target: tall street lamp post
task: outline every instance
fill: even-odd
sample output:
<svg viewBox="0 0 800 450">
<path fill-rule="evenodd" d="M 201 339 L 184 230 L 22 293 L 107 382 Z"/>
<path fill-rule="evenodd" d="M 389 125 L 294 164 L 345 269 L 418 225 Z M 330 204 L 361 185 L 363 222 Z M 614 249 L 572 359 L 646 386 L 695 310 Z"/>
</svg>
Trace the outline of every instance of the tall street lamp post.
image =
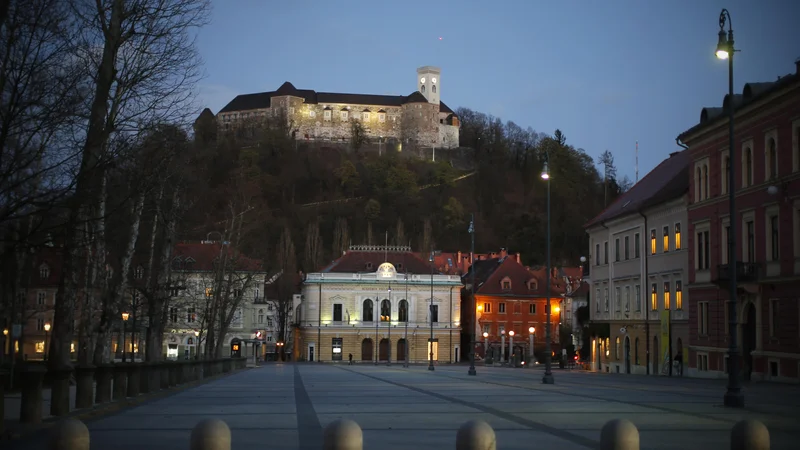
<svg viewBox="0 0 800 450">
<path fill-rule="evenodd" d="M 739 354 L 737 342 L 737 325 L 736 321 L 737 287 L 736 229 L 735 179 L 734 134 L 734 96 L 733 73 L 733 58 L 735 51 L 731 17 L 727 9 L 722 9 L 719 18 L 720 30 L 718 34 L 718 43 L 716 53 L 717 58 L 728 61 L 728 107 L 729 129 L 728 133 L 729 145 L 728 183 L 730 228 L 728 233 L 729 297 L 728 301 L 729 341 L 728 383 L 726 392 L 724 396 L 724 405 L 728 407 L 744 407 L 744 395 L 741 389 L 739 377 Z M 727 22 L 728 27 L 727 36 L 724 29 Z"/>
<path fill-rule="evenodd" d="M 529 364 L 533 364 L 534 362 L 534 356 L 535 354 L 534 349 L 534 345 L 535 327 L 530 326 L 528 330 L 529 332 Z"/>
<path fill-rule="evenodd" d="M 392 290 L 391 286 L 388 287 L 389 305 L 390 303 L 388 322 L 388 334 L 387 357 L 387 366 L 391 366 L 391 331 L 392 323 L 391 319 L 392 309 L 391 305 L 392 303 Z"/>
<path fill-rule="evenodd" d="M 409 310 L 410 310 L 409 306 L 410 304 L 408 300 L 408 274 L 406 268 L 405 275 L 405 299 L 404 297 L 405 305 L 405 315 L 404 348 L 404 367 L 409 367 L 409 355 L 408 332 Z"/>
<path fill-rule="evenodd" d="M 484 360 L 486 359 L 488 350 L 488 338 L 489 334 L 488 332 L 484 332 L 483 335 L 484 340 L 483 344 L 484 348 Z"/>
<path fill-rule="evenodd" d="M 546 251 L 546 306 L 545 310 L 546 314 L 545 347 L 545 373 L 542 380 L 542 384 L 554 384 L 554 378 L 551 369 L 551 356 L 552 352 L 551 347 L 551 278 L 551 244 L 550 240 L 551 236 L 551 206 L 549 162 L 549 153 L 545 153 L 545 160 L 543 170 L 541 176 L 547 185 L 547 202 Z"/>
<path fill-rule="evenodd" d="M 433 283 L 434 275 L 434 254 L 432 249 L 431 251 L 429 260 L 431 264 L 431 294 L 429 310 L 430 327 L 429 356 L 429 363 L 428 370 L 433 371 L 435 370 L 433 362 L 433 358 L 434 354 L 433 350 L 434 342 L 433 317 L 433 307 L 434 293 L 433 295 L 434 287 Z"/>
<path fill-rule="evenodd" d="M 126 331 L 125 329 L 126 323 L 129 317 L 129 313 L 127 312 L 122 312 L 121 316 L 122 318 L 122 334 L 121 332 L 122 339 L 122 362 L 124 363 L 126 362 L 126 358 L 125 337 Z"/>
<path fill-rule="evenodd" d="M 508 334 L 509 336 L 509 362 L 512 367 L 513 367 L 515 363 L 514 356 L 514 336 L 515 334 L 514 330 L 510 330 Z"/>
<path fill-rule="evenodd" d="M 474 213 L 471 217 L 470 225 L 468 230 L 471 236 L 471 248 L 470 261 L 471 281 L 472 313 L 473 317 L 471 329 L 470 366 L 467 375 L 476 376 L 475 359 L 476 331 L 477 323 L 477 308 L 475 296 L 475 279 L 474 254 L 475 240 L 474 217 Z"/>
<path fill-rule="evenodd" d="M 380 313 L 380 300 L 378 296 L 376 296 L 375 305 L 376 310 L 374 315 L 373 315 L 376 321 L 375 334 L 375 354 L 374 365 L 378 365 L 379 357 L 379 327 L 380 321 L 382 317 Z"/>
<path fill-rule="evenodd" d="M 48 357 L 47 353 L 48 349 L 48 335 L 51 328 L 51 324 L 49 322 L 44 324 L 45 337 L 44 346 L 44 361 L 47 361 L 47 357 Z"/>
</svg>

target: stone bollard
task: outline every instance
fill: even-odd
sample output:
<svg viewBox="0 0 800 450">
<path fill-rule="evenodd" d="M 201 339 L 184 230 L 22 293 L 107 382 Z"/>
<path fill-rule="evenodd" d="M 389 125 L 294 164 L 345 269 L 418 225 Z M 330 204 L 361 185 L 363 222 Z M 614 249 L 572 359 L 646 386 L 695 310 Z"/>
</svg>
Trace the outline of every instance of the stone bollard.
<svg viewBox="0 0 800 450">
<path fill-rule="evenodd" d="M 99 404 L 111 401 L 112 384 L 113 374 L 113 365 L 109 364 L 100 364 L 95 371 L 96 383 L 95 403 Z"/>
<path fill-rule="evenodd" d="M 42 365 L 31 365 L 23 369 L 21 381 L 20 423 L 40 423 L 42 419 L 42 382 L 47 369 Z"/>
<path fill-rule="evenodd" d="M 128 374 L 127 393 L 127 397 L 135 397 L 139 395 L 139 391 L 140 383 L 139 379 L 140 373 L 140 364 L 134 363 L 128 364 Z"/>
<path fill-rule="evenodd" d="M 85 424 L 78 420 L 69 418 L 60 421 L 50 430 L 48 448 L 50 450 L 90 450 L 90 434 Z"/>
<path fill-rule="evenodd" d="M 463 424 L 458 430 L 456 438 L 456 450 L 496 450 L 496 436 L 492 427 L 485 421 L 479 419 L 469 421 Z"/>
<path fill-rule="evenodd" d="M 114 374 L 113 391 L 113 400 L 121 400 L 125 398 L 127 391 L 127 379 L 128 381 L 127 363 L 121 364 L 115 364 L 113 367 Z"/>
<path fill-rule="evenodd" d="M 731 432 L 731 450 L 770 450 L 770 437 L 768 429 L 762 422 L 755 420 L 743 420 L 734 425 Z"/>
<path fill-rule="evenodd" d="M 229 428 L 224 421 L 217 419 L 207 419 L 198 423 L 191 432 L 190 443 L 190 450 L 231 450 L 231 433 Z"/>
<path fill-rule="evenodd" d="M 623 419 L 614 419 L 606 423 L 601 429 L 600 446 L 600 450 L 639 450 L 640 443 L 638 430 L 634 424 L 627 420 Z"/>
<path fill-rule="evenodd" d="M 354 421 L 347 419 L 339 419 L 325 426 L 323 434 L 323 450 L 362 450 L 363 446 L 363 434 L 359 425 Z"/>
<path fill-rule="evenodd" d="M 85 366 L 80 366 L 76 368 L 76 401 L 75 405 L 76 409 L 91 408 L 94 403 L 94 385 L 95 367 L 90 365 Z"/>
<path fill-rule="evenodd" d="M 72 373 L 72 367 L 67 366 L 48 371 L 51 377 L 51 401 L 50 414 L 54 416 L 62 416 L 70 413 L 70 377 Z"/>
</svg>

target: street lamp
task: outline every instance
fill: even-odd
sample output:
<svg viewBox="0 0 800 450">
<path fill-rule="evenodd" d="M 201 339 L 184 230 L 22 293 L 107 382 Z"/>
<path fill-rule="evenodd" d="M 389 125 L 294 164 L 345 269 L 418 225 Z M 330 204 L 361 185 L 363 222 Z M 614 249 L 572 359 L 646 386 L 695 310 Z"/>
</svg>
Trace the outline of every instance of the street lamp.
<svg viewBox="0 0 800 450">
<path fill-rule="evenodd" d="M 511 329 L 508 334 L 510 338 L 509 343 L 509 361 L 512 367 L 513 367 L 514 363 L 515 363 L 514 358 L 514 338 L 515 332 Z"/>
<path fill-rule="evenodd" d="M 387 366 L 391 366 L 391 346 L 392 348 L 391 341 L 391 329 L 392 325 L 391 321 L 392 307 L 391 308 L 392 300 L 392 289 L 390 285 L 388 288 L 389 302 L 390 306 L 389 310 L 388 325 L 388 334 L 387 357 Z"/>
<path fill-rule="evenodd" d="M 473 317 L 471 334 L 470 361 L 470 366 L 468 370 L 468 375 L 474 376 L 476 375 L 475 362 L 475 354 L 477 318 L 477 314 L 475 294 L 475 279 L 474 256 L 475 239 L 474 218 L 474 213 L 471 217 L 470 225 L 468 231 L 471 236 L 471 252 L 470 257 L 471 285 L 472 309 Z"/>
<path fill-rule="evenodd" d="M 129 313 L 127 312 L 122 312 L 121 316 L 123 321 L 122 328 L 122 362 L 124 363 L 126 362 L 125 333 L 126 335 L 125 326 L 127 321 L 129 317 Z"/>
<path fill-rule="evenodd" d="M 554 378 L 551 369 L 551 307 L 550 303 L 551 289 L 551 245 L 550 241 L 551 235 L 551 218 L 550 205 L 551 201 L 550 188 L 549 157 L 549 153 L 545 152 L 545 159 L 543 169 L 541 176 L 547 185 L 547 205 L 546 248 L 546 306 L 545 310 L 546 314 L 545 347 L 545 373 L 542 380 L 542 384 L 554 384 Z"/>
<path fill-rule="evenodd" d="M 433 292 L 434 288 L 433 282 L 434 276 L 434 253 L 432 249 L 431 251 L 429 261 L 431 264 L 431 294 L 429 312 L 430 325 L 429 358 L 429 363 L 428 370 L 433 371 L 435 370 L 433 362 L 433 347 L 434 341 L 433 318 L 433 302 L 434 296 Z"/>
<path fill-rule="evenodd" d="M 531 326 L 528 330 L 529 332 L 529 349 L 530 347 L 529 356 L 529 363 L 533 363 L 535 354 L 534 349 L 534 343 L 535 327 Z"/>
<path fill-rule="evenodd" d="M 487 332 L 483 332 L 484 344 L 484 359 L 486 359 L 488 350 L 488 339 L 489 333 Z"/>
<path fill-rule="evenodd" d="M 405 305 L 405 311 L 404 350 L 404 367 L 409 368 L 409 355 L 408 332 L 408 327 L 410 308 L 410 304 L 408 300 L 408 273 L 406 268 L 404 275 L 405 281 L 405 299 L 404 297 Z"/>
<path fill-rule="evenodd" d="M 733 74 L 733 58 L 735 51 L 731 17 L 727 9 L 722 9 L 719 18 L 720 29 L 716 54 L 717 58 L 728 61 L 728 111 L 729 128 L 728 132 L 729 144 L 728 188 L 729 200 L 729 217 L 731 217 L 728 236 L 729 294 L 728 305 L 729 337 L 728 385 L 724 398 L 724 405 L 728 407 L 744 407 L 744 395 L 741 389 L 739 378 L 739 353 L 737 343 L 736 302 L 737 289 L 736 227 L 735 176 L 734 139 L 734 97 Z M 727 21 L 728 28 L 727 37 L 724 29 Z"/>
<path fill-rule="evenodd" d="M 199 358 L 200 345 L 199 336 L 200 333 L 198 329 L 194 331 L 195 339 L 195 359 L 198 360 Z"/>
<path fill-rule="evenodd" d="M 44 324 L 45 337 L 44 344 L 44 361 L 47 361 L 47 357 L 48 357 L 47 353 L 48 347 L 48 335 L 51 328 L 51 324 L 48 322 Z"/>
</svg>

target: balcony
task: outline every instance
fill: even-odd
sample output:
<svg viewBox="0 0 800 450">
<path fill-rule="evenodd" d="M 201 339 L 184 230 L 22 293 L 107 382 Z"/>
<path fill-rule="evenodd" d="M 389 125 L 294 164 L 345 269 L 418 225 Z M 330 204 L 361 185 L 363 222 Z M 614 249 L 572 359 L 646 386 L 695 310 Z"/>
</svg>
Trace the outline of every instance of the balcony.
<svg viewBox="0 0 800 450">
<path fill-rule="evenodd" d="M 755 283 L 759 281 L 762 276 L 762 266 L 760 263 L 746 262 L 736 262 L 736 273 L 737 283 Z M 725 285 L 730 281 L 729 264 L 719 264 L 717 272 L 716 283 L 720 285 Z"/>
</svg>

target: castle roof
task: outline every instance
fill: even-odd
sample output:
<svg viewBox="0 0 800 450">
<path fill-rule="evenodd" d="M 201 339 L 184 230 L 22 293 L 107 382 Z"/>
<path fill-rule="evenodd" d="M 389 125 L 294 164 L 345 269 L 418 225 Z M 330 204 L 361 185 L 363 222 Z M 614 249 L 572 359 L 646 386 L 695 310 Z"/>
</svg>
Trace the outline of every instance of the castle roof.
<svg viewBox="0 0 800 450">
<path fill-rule="evenodd" d="M 318 92 L 306 89 L 298 89 L 291 83 L 286 81 L 275 91 L 238 95 L 219 111 L 221 113 L 270 108 L 272 97 L 292 96 L 302 98 L 306 104 L 317 104 L 321 103 L 386 106 L 398 107 L 410 103 L 428 103 L 427 99 L 418 90 L 407 96 L 399 95 L 386 95 L 364 94 Z M 443 113 L 454 114 L 453 110 L 441 101 L 438 109 Z"/>
</svg>

